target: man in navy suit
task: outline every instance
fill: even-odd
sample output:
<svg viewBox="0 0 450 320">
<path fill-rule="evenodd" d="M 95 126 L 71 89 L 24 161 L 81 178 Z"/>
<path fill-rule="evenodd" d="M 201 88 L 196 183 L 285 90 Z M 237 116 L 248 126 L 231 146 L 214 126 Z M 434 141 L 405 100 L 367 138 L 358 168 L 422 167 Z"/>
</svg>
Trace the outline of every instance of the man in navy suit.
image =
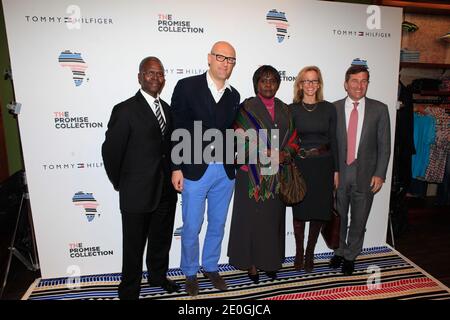
<svg viewBox="0 0 450 320">
<path fill-rule="evenodd" d="M 138 77 L 141 88 L 133 97 L 116 105 L 112 111 L 105 140 L 102 146 L 102 155 L 107 174 L 114 187 L 119 193 L 122 218 L 123 251 L 122 270 L 122 280 L 119 286 L 119 299 L 138 299 L 142 275 L 142 258 L 147 241 L 146 263 L 149 274 L 149 285 L 160 286 L 168 292 L 178 291 L 179 285 L 166 277 L 168 266 L 177 197 L 171 183 L 170 155 L 172 123 L 168 104 L 158 97 L 165 84 L 164 69 L 160 60 L 155 57 L 147 57 L 140 62 Z"/>
<path fill-rule="evenodd" d="M 189 132 L 191 138 L 189 150 L 183 150 L 183 161 L 174 161 L 175 146 L 172 152 L 172 183 L 175 189 L 182 193 L 182 211 L 183 225 L 181 235 L 182 248 L 181 259 L 181 268 L 186 277 L 186 283 L 185 288 L 189 295 L 194 296 L 198 294 L 197 273 L 200 269 L 199 256 L 199 234 L 203 223 L 206 203 L 208 207 L 207 214 L 208 224 L 202 252 L 202 268 L 205 275 L 212 283 L 214 287 L 220 290 L 227 290 L 227 285 L 218 272 L 218 262 L 221 252 L 221 246 L 228 209 L 234 188 L 235 168 L 232 160 L 227 163 L 225 148 L 227 141 L 225 131 L 232 127 L 236 114 L 239 108 L 240 96 L 237 90 L 230 85 L 228 81 L 236 62 L 236 56 L 235 49 L 227 42 L 221 41 L 214 44 L 208 56 L 209 70 L 203 74 L 186 78 L 179 81 L 174 90 L 171 103 L 174 123 L 174 129 L 182 129 Z M 207 129 L 209 133 L 223 136 L 222 141 L 203 141 L 202 137 L 194 134 L 200 132 L 202 136 Z M 204 153 L 210 153 L 215 160 L 202 158 Z M 234 149 L 232 153 L 228 155 L 228 159 L 234 159 Z M 202 146 L 201 150 L 193 145 Z"/>
</svg>

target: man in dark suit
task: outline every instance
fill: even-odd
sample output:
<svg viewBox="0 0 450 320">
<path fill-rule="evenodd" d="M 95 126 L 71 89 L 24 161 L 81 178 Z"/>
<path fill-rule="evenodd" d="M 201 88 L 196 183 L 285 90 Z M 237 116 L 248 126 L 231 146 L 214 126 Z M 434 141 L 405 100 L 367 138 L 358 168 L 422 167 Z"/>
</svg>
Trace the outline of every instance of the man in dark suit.
<svg viewBox="0 0 450 320">
<path fill-rule="evenodd" d="M 347 98 L 334 102 L 337 110 L 337 136 L 339 155 L 339 186 L 337 190 L 337 208 L 341 217 L 340 247 L 335 250 L 335 254 L 330 261 L 330 267 L 336 269 L 342 266 L 342 272 L 346 275 L 351 275 L 354 270 L 354 261 L 362 250 L 367 223 L 374 196 L 381 188 L 385 180 L 390 154 L 390 123 L 388 109 L 386 105 L 378 101 L 366 97 L 369 81 L 369 72 L 367 66 L 351 66 L 346 73 L 344 87 L 348 94 Z M 351 218 L 350 225 L 347 229 L 349 205 Z"/>
<path fill-rule="evenodd" d="M 122 218 L 123 251 L 122 270 L 122 280 L 119 286 L 119 299 L 138 299 L 142 275 L 142 263 L 145 246 L 147 241 L 146 263 L 149 274 L 149 285 L 159 286 L 169 292 L 179 291 L 179 285 L 166 277 L 168 267 L 177 196 L 171 184 L 170 154 L 172 123 L 168 104 L 158 97 L 165 84 L 164 69 L 160 60 L 155 57 L 147 57 L 140 62 L 138 77 L 141 88 L 133 97 L 116 105 L 112 111 L 105 140 L 102 146 L 102 155 L 107 174 L 114 187 L 119 193 Z"/>
<path fill-rule="evenodd" d="M 190 133 L 190 144 L 182 153 L 183 159 L 174 159 L 182 155 L 176 153 L 177 145 L 175 141 L 172 153 L 173 170 L 172 175 L 172 182 L 176 190 L 182 193 L 182 211 L 183 225 L 181 235 L 182 246 L 181 261 L 181 268 L 186 277 L 186 284 L 185 288 L 189 295 L 194 296 L 198 294 L 197 273 L 200 269 L 199 258 L 199 234 L 203 223 L 206 200 L 208 208 L 207 212 L 208 222 L 202 255 L 202 267 L 205 275 L 218 290 L 227 290 L 227 285 L 218 272 L 218 261 L 220 257 L 221 247 L 229 204 L 233 193 L 235 172 L 234 165 L 234 148 L 229 153 L 231 160 L 227 162 L 226 147 L 227 141 L 225 131 L 232 127 L 236 114 L 239 108 L 240 96 L 237 90 L 230 85 L 228 81 L 236 62 L 235 50 L 229 43 L 221 41 L 214 44 L 208 56 L 209 70 L 203 74 L 183 79 L 178 82 L 174 90 L 171 102 L 175 129 Z M 202 137 L 206 130 L 214 136 L 220 136 L 224 139 L 203 141 Z M 209 154 L 211 159 L 204 159 L 203 154 Z"/>
</svg>

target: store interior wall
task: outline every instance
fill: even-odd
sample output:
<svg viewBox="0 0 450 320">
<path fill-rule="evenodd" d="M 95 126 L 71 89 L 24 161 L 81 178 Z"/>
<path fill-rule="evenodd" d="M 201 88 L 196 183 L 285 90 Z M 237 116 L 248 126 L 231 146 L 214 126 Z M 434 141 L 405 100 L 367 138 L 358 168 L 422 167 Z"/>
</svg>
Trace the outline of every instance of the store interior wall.
<svg viewBox="0 0 450 320">
<path fill-rule="evenodd" d="M 437 64 L 446 65 L 450 64 L 450 42 L 441 38 L 444 35 L 450 32 L 450 15 L 410 13 L 404 13 L 404 20 L 415 24 L 419 29 L 414 32 L 403 32 L 402 37 L 402 42 L 401 49 L 416 50 L 420 52 L 420 63 L 429 64 Z M 411 84 L 413 80 L 421 78 L 435 79 L 450 78 L 450 69 L 444 66 L 437 66 L 428 68 L 417 68 L 413 67 L 403 68 L 400 71 L 400 79 L 405 86 Z M 429 183 L 427 189 L 426 196 L 435 196 L 437 192 L 437 184 Z"/>
<path fill-rule="evenodd" d="M 420 63 L 446 64 L 450 64 L 450 42 L 439 39 L 444 35 L 450 31 L 450 15 L 416 14 L 418 13 L 404 13 L 404 20 L 418 25 L 418 30 L 414 32 L 403 32 L 402 37 L 402 49 L 415 50 L 420 51 Z M 450 70 L 443 68 L 426 69 L 418 68 L 402 68 L 400 75 L 402 82 L 406 85 L 410 84 L 415 79 L 421 77 L 437 79 L 450 75 Z"/>
</svg>

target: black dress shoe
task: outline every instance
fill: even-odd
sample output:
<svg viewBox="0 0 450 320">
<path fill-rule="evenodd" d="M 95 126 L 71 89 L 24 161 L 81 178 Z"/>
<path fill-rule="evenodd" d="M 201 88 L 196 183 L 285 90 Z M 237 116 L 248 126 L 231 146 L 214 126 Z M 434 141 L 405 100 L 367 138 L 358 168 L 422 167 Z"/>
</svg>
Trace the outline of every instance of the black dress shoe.
<svg viewBox="0 0 450 320">
<path fill-rule="evenodd" d="M 344 259 L 341 270 L 343 274 L 347 276 L 351 276 L 353 274 L 354 270 L 354 261 L 352 261 Z"/>
<path fill-rule="evenodd" d="M 149 285 L 152 286 L 157 286 L 161 287 L 166 291 L 169 293 L 177 292 L 180 290 L 180 286 L 175 282 L 167 278 L 166 279 L 161 281 L 162 282 L 155 282 L 149 281 Z"/>
<path fill-rule="evenodd" d="M 336 255 L 335 255 L 330 259 L 329 266 L 330 268 L 335 269 L 339 268 L 344 260 L 344 258 L 340 256 Z"/>
<path fill-rule="evenodd" d="M 265 272 L 267 276 L 268 277 L 272 280 L 276 280 L 277 279 L 277 275 L 276 271 L 267 271 Z"/>
<path fill-rule="evenodd" d="M 259 282 L 259 273 L 254 274 L 248 273 L 248 277 L 256 284 L 260 283 Z"/>
</svg>

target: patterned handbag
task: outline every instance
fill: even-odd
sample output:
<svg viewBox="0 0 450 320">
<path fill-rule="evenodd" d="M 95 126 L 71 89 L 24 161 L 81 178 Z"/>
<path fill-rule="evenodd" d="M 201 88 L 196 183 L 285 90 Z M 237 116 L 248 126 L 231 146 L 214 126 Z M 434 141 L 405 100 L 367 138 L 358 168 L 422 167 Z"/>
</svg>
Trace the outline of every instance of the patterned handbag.
<svg viewBox="0 0 450 320">
<path fill-rule="evenodd" d="M 289 163 L 283 165 L 279 173 L 280 175 L 280 187 L 279 194 L 280 198 L 285 204 L 290 206 L 298 203 L 302 201 L 306 193 L 307 189 L 306 184 L 301 173 L 292 159 Z"/>
</svg>

